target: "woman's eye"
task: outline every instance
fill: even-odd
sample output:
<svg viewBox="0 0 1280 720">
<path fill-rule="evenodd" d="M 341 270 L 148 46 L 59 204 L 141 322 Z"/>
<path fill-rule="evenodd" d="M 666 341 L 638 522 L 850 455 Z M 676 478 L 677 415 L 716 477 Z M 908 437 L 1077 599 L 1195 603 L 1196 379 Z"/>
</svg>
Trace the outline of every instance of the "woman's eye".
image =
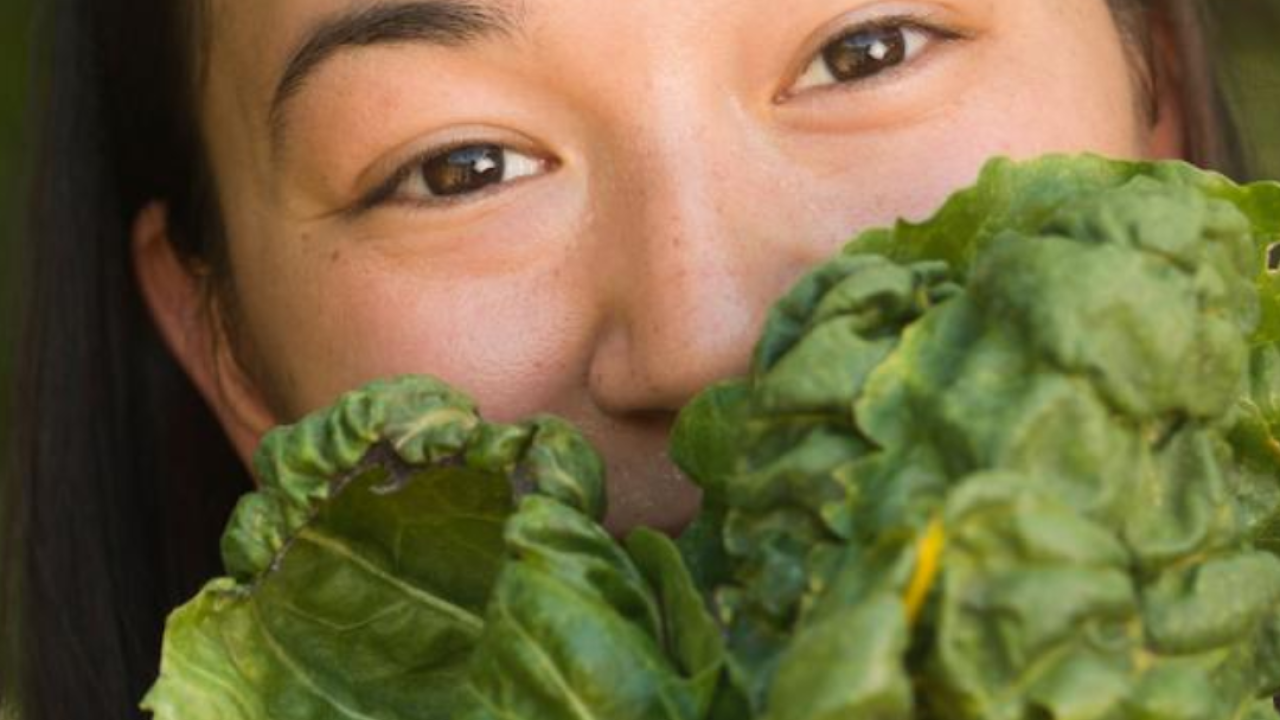
<svg viewBox="0 0 1280 720">
<path fill-rule="evenodd" d="M 487 142 L 455 146 L 445 150 L 430 153 L 407 164 L 361 203 L 364 208 L 397 201 L 414 204 L 426 204 L 459 199 L 463 196 L 480 192 L 497 185 L 544 172 L 548 162 L 497 144 Z"/>
<path fill-rule="evenodd" d="M 489 186 L 536 174 L 542 170 L 543 161 L 495 144 L 476 144 L 454 148 L 425 158 L 413 173 L 407 188 L 428 196 L 440 198 L 462 195 L 479 191 Z"/>
<path fill-rule="evenodd" d="M 814 87 L 851 82 L 868 78 L 911 61 L 935 39 L 933 31 L 906 24 L 879 23 L 853 29 L 825 45 L 795 83 L 791 93 Z"/>
</svg>

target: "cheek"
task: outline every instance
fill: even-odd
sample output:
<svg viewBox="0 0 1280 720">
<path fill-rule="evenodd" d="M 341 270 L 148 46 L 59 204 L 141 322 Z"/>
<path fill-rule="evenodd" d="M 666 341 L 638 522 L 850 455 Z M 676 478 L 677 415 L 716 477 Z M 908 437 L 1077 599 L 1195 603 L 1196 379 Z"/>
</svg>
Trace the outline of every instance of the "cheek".
<svg viewBox="0 0 1280 720">
<path fill-rule="evenodd" d="M 974 109 L 962 113 L 966 133 L 1015 157 L 1028 157 L 1047 152 L 1091 151 L 1121 157 L 1132 157 L 1144 153 L 1133 67 L 1109 12 L 1102 2 L 1079 3 L 1073 1 L 1036 3 L 1027 8 L 1028 18 L 1022 31 L 1011 35 L 995 51 L 988 66 L 991 76 L 966 103 Z"/>
<path fill-rule="evenodd" d="M 1054 99 L 1058 109 L 1045 108 L 1043 95 L 998 91 L 986 96 L 973 95 L 958 103 L 936 121 L 866 141 L 851 141 L 841 156 L 857 159 L 838 175 L 838 185 L 814 185 L 808 196 L 820 199 L 809 208 L 814 225 L 825 219 L 827 236 L 849 238 L 855 230 L 888 225 L 901 218 L 920 222 L 934 213 L 950 194 L 973 183 L 984 164 L 995 155 L 1026 159 L 1049 153 L 1090 152 L 1119 157 L 1135 157 L 1141 154 L 1129 112 L 1115 112 L 1106 100 L 1081 95 Z"/>
<path fill-rule="evenodd" d="M 425 261 L 407 261 L 373 252 L 348 250 L 346 254 L 293 265 L 304 272 L 288 273 L 247 296 L 246 316 L 254 318 L 254 340 L 272 382 L 283 392 L 282 405 L 293 418 L 332 402 L 341 393 L 376 378 L 411 373 L 435 375 L 474 397 L 488 418 L 499 421 L 512 420 L 548 407 L 569 390 L 567 380 L 585 348 L 578 341 L 591 321 L 581 312 L 591 304 L 582 298 L 583 286 L 555 267 L 525 267 L 518 272 L 475 276 L 433 271 Z"/>
</svg>

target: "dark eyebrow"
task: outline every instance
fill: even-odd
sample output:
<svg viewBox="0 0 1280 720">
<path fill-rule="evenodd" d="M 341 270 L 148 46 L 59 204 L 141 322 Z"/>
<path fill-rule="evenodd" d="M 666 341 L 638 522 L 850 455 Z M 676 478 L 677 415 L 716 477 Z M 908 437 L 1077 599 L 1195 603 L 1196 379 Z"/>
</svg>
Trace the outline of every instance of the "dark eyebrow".
<svg viewBox="0 0 1280 720">
<path fill-rule="evenodd" d="M 278 83 L 271 103 L 269 116 L 273 145 L 277 145 L 283 129 L 283 114 L 288 102 L 301 88 L 307 79 L 325 61 L 344 48 L 412 42 L 451 47 L 463 46 L 496 34 L 513 34 L 519 27 L 518 19 L 510 9 L 491 3 L 482 3 L 475 0 L 417 0 L 412 2 L 385 2 L 357 9 L 323 21 L 307 35 L 292 55 Z"/>
</svg>

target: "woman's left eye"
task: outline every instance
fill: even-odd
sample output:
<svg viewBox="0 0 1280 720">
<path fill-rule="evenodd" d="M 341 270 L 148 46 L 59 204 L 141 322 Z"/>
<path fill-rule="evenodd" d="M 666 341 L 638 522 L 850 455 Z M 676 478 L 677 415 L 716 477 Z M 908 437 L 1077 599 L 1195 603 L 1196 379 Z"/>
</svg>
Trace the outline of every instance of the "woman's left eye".
<svg viewBox="0 0 1280 720">
<path fill-rule="evenodd" d="M 441 198 L 475 193 L 488 187 L 538 173 L 543 165 L 540 160 L 497 144 L 474 144 L 453 148 L 430 156 L 422 160 L 407 180 L 406 189 L 412 189 L 418 196 Z"/>
<path fill-rule="evenodd" d="M 440 206 L 464 200 L 512 181 L 546 172 L 550 168 L 547 160 L 529 155 L 500 144 L 481 142 L 455 145 L 426 153 L 404 166 L 360 202 L 360 210 L 390 203 L 402 203 L 423 206 Z"/>
<path fill-rule="evenodd" d="M 811 88 L 853 82 L 869 78 L 912 61 L 932 43 L 945 36 L 937 31 L 908 23 L 879 21 L 847 31 L 825 45 L 800 76 L 790 90 L 791 94 Z"/>
</svg>

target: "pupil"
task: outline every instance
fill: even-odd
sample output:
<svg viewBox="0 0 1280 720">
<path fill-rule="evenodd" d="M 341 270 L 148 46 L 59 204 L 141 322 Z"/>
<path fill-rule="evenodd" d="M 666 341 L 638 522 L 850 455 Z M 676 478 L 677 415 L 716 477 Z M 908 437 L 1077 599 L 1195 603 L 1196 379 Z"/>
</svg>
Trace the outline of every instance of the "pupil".
<svg viewBox="0 0 1280 720">
<path fill-rule="evenodd" d="M 825 47 L 822 52 L 824 61 L 835 78 L 840 81 L 856 80 L 875 74 L 900 63 L 905 59 L 907 42 L 901 28 L 881 27 L 859 30 L 836 40 Z"/>
<path fill-rule="evenodd" d="M 424 180 L 431 193 L 438 196 L 449 196 L 472 192 L 501 181 L 505 171 L 504 159 L 502 149 L 496 145 L 472 145 L 449 151 L 428 160 L 423 167 Z"/>
</svg>

